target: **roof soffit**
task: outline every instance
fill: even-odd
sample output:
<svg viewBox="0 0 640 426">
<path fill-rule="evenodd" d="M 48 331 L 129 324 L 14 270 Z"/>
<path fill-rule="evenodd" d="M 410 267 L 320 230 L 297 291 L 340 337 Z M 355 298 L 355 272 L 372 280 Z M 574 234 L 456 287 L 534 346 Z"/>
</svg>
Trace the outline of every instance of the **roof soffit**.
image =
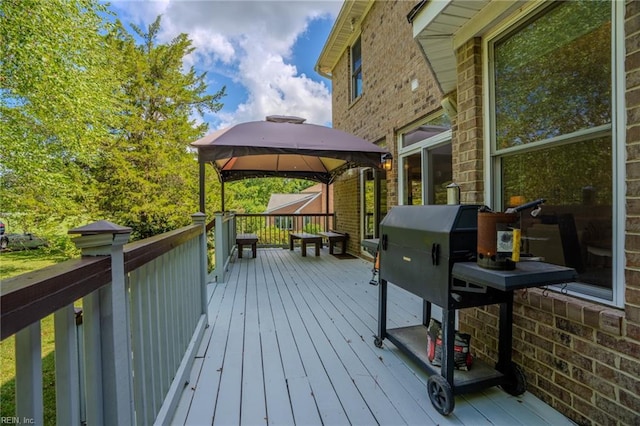
<svg viewBox="0 0 640 426">
<path fill-rule="evenodd" d="M 455 90 L 457 82 L 455 50 L 471 38 L 483 34 L 499 20 L 527 2 L 523 0 L 441 0 L 426 2 L 409 17 L 413 27 L 413 36 L 420 46 L 439 83 L 442 90 L 445 94 Z"/>
<path fill-rule="evenodd" d="M 357 0 L 353 1 L 345 0 L 321 53 L 316 63 L 315 68 L 316 72 L 330 79 L 334 68 L 342 55 L 345 51 L 353 42 L 360 33 L 361 24 L 368 13 L 375 0 Z"/>
</svg>

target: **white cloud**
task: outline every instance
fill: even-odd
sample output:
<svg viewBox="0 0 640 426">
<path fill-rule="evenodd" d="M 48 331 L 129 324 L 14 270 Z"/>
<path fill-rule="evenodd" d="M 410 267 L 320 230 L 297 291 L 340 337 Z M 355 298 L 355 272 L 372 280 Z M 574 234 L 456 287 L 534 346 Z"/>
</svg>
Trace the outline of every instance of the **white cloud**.
<svg viewBox="0 0 640 426">
<path fill-rule="evenodd" d="M 249 95 L 248 101 L 240 105 L 234 113 L 222 115 L 223 126 L 237 122 L 256 120 L 261 120 L 268 115 L 294 115 L 307 118 L 308 122 L 323 124 L 330 121 L 331 94 L 325 84 L 315 81 L 304 75 L 298 75 L 297 68 L 293 65 L 285 63 L 282 56 L 266 49 L 261 45 L 246 39 L 241 45 L 243 50 L 247 54 L 239 61 L 238 74 L 241 83 L 248 89 Z"/>
<path fill-rule="evenodd" d="M 330 16 L 335 19 L 343 1 L 178 1 L 163 0 L 147 2 L 116 2 L 115 6 L 127 13 L 122 22 L 131 22 L 145 28 L 162 13 L 162 41 L 170 40 L 180 33 L 187 33 L 197 49 L 186 65 L 208 70 L 210 79 L 215 82 L 215 73 L 227 76 L 247 90 L 246 100 L 239 104 L 235 111 L 218 114 L 219 127 L 244 121 L 263 120 L 266 115 L 276 114 L 302 116 L 312 123 L 325 124 L 331 122 L 331 97 L 329 89 L 318 77 L 302 75 L 291 61 L 292 48 L 297 38 L 304 34 L 310 21 L 317 18 Z"/>
<path fill-rule="evenodd" d="M 199 28 L 189 34 L 190 38 L 197 49 L 194 53 L 195 60 L 200 60 L 204 66 L 211 65 L 216 59 L 225 64 L 231 64 L 236 53 L 232 43 L 227 38 L 220 34 L 213 33 L 212 32 Z"/>
</svg>

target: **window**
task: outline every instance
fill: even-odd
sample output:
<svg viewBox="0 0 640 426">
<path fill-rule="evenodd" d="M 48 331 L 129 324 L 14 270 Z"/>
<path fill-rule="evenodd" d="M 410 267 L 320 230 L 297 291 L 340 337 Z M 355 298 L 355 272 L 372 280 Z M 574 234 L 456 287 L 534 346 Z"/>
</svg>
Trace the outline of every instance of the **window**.
<svg viewBox="0 0 640 426">
<path fill-rule="evenodd" d="M 613 218 L 615 201 L 614 166 L 616 157 L 613 134 L 613 122 L 612 7 L 607 1 L 574 1 L 555 3 L 489 42 L 489 56 L 490 82 L 493 102 L 490 128 L 491 156 L 495 179 L 494 211 L 540 198 L 547 199 L 540 215 L 534 218 L 524 213 L 521 222 L 524 254 L 543 258 L 549 262 L 575 268 L 583 285 L 574 287 L 580 292 L 609 300 L 613 298 L 614 223 Z"/>
<path fill-rule="evenodd" d="M 293 228 L 293 217 L 291 216 L 276 216 L 275 219 L 275 226 L 279 229 L 288 230 L 292 230 Z"/>
<path fill-rule="evenodd" d="M 369 168 L 361 170 L 361 179 L 363 190 L 362 213 L 363 239 L 379 238 L 379 222 L 383 219 L 387 212 L 387 189 L 386 172 L 376 170 Z"/>
<path fill-rule="evenodd" d="M 430 204 L 447 204 L 447 186 L 452 183 L 453 179 L 452 164 L 452 146 L 450 140 L 449 142 L 429 148 L 427 151 L 428 157 L 428 170 L 429 174 L 428 181 L 429 187 L 427 196 Z"/>
<path fill-rule="evenodd" d="M 423 186 L 422 177 L 422 153 L 420 150 L 419 152 L 402 157 L 403 183 L 403 205 L 422 205 L 422 190 Z"/>
<path fill-rule="evenodd" d="M 351 48 L 351 78 L 352 100 L 357 99 L 362 93 L 362 68 L 361 45 L 361 40 L 362 39 L 358 38 Z"/>
<path fill-rule="evenodd" d="M 403 134 L 399 142 L 400 163 L 402 201 L 402 205 L 442 204 L 446 204 L 447 200 L 446 186 L 452 182 L 452 155 L 450 123 L 449 118 L 445 115 L 440 113 L 428 119 L 425 124 L 415 127 Z"/>
</svg>

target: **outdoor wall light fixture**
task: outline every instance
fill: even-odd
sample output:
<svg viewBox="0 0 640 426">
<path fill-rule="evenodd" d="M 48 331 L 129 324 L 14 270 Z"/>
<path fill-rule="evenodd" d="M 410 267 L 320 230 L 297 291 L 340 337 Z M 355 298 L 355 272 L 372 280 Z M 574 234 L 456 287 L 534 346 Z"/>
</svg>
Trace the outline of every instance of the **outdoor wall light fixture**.
<svg viewBox="0 0 640 426">
<path fill-rule="evenodd" d="M 391 171 L 392 169 L 392 155 L 388 153 L 384 153 L 381 158 L 382 168 L 386 171 Z"/>
</svg>

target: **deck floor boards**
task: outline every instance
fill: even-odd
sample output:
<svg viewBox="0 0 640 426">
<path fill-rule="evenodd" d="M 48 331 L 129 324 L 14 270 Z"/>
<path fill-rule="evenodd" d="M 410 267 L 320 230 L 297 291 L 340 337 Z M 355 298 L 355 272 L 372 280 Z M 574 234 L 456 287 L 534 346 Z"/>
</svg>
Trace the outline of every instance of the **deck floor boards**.
<svg viewBox="0 0 640 426">
<path fill-rule="evenodd" d="M 432 406 L 426 392 L 427 375 L 386 339 L 383 348 L 375 348 L 372 337 L 377 333 L 378 287 L 369 285 L 372 263 L 359 259 L 337 259 L 324 247 L 320 256 L 302 256 L 285 248 L 258 249 L 258 258 L 234 259 L 225 282 L 208 284 L 209 326 L 197 353 L 189 383 L 184 390 L 172 423 L 190 425 L 343 425 L 351 424 L 374 425 L 519 425 L 559 425 L 572 423 L 529 393 L 516 398 L 495 387 L 476 393 L 457 396 L 455 410 L 449 417 L 442 417 Z M 388 328 L 419 324 L 422 319 L 422 300 L 395 286 L 388 285 Z"/>
</svg>

